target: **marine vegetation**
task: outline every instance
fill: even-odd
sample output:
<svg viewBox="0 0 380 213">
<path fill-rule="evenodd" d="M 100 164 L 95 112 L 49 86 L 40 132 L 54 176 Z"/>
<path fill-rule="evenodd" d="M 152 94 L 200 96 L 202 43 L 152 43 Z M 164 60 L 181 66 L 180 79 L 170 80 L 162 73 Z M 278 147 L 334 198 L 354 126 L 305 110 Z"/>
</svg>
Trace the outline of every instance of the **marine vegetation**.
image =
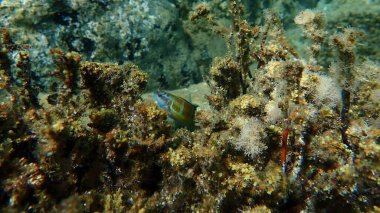
<svg viewBox="0 0 380 213">
<path fill-rule="evenodd" d="M 246 11 L 239 0 L 228 0 L 226 4 L 230 21 L 222 22 L 214 16 L 213 1 L 198 3 L 188 13 L 187 26 L 224 40 L 228 49 L 224 56 L 215 57 L 205 79 L 210 89 L 207 99 L 210 109 L 200 107 L 196 110 L 190 102 L 169 93 L 155 92 L 158 105 L 140 98 L 148 84 L 148 74 L 130 61 L 117 64 L 95 62 L 83 59 L 80 52 L 49 48 L 50 58 L 54 65 L 48 73 L 48 81 L 42 84 L 34 72 L 30 58 L 31 47 L 16 40 L 17 30 L 2 29 L 0 50 L 0 212 L 301 212 L 378 212 L 380 207 L 380 66 L 375 62 L 360 59 L 356 52 L 357 40 L 363 33 L 352 28 L 339 29 L 335 32 L 326 32 L 326 16 L 322 11 L 303 10 L 293 20 L 302 30 L 309 47 L 301 54 L 287 38 L 279 14 L 271 10 L 265 10 L 262 23 L 253 24 L 246 19 Z M 171 116 L 179 120 L 186 113 L 183 122 L 194 123 L 196 128 L 176 128 L 167 118 Z M 159 107 L 168 107 L 168 96 L 178 104 L 164 110 Z M 189 112 L 178 110 L 181 106 Z"/>
</svg>

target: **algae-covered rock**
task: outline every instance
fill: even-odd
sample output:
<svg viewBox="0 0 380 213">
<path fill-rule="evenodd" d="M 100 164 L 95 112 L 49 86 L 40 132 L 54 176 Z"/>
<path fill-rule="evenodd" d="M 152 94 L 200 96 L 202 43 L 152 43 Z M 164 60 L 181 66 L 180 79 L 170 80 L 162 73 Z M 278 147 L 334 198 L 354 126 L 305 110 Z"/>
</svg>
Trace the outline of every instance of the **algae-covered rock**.
<svg viewBox="0 0 380 213">
<path fill-rule="evenodd" d="M 89 127 L 90 126 L 101 131 L 106 132 L 110 131 L 118 122 L 118 118 L 116 113 L 113 110 L 109 109 L 100 109 L 102 110 L 92 112 L 89 117 L 90 117 L 92 123 L 89 124 Z"/>
<path fill-rule="evenodd" d="M 0 15 L 5 18 L 1 24 L 10 28 L 2 31 L 0 49 L 0 212 L 287 212 L 376 212 L 379 206 L 380 180 L 379 66 L 376 62 L 362 61 L 356 50 L 360 42 L 360 32 L 354 29 L 347 29 L 334 33 L 329 24 L 329 12 L 307 10 L 297 14 L 296 8 L 336 4 L 329 1 L 263 1 L 217 0 L 201 2 L 184 1 L 93 1 L 73 0 L 61 2 L 45 0 L 39 1 L 16 1 L 2 0 Z M 199 80 L 200 70 L 207 71 L 204 83 L 177 90 L 172 93 L 183 98 L 193 95 L 194 104 L 199 104 L 194 118 L 195 124 L 191 130 L 171 125 L 167 112 L 154 103 L 151 93 L 141 96 L 145 89 L 151 87 L 171 88 Z M 299 54 L 287 39 L 285 31 L 290 25 L 281 22 L 294 19 L 308 37 Z M 274 11 L 257 9 L 273 7 L 290 13 L 278 14 Z M 169 109 L 174 106 L 168 96 L 161 105 Z M 367 7 L 379 1 L 359 1 Z M 127 60 L 133 60 L 143 64 L 143 69 L 132 62 Z M 146 74 L 144 67 L 156 71 Z M 220 44 L 225 50 L 211 48 Z M 338 1 L 344 9 L 347 1 Z"/>
<path fill-rule="evenodd" d="M 120 108 L 118 110 L 126 109 L 130 105 L 131 105 L 140 97 L 140 93 L 145 89 L 148 77 L 145 73 L 144 73 L 136 66 L 132 64 L 127 64 L 122 66 L 111 64 L 105 64 L 90 62 L 85 62 L 81 64 L 80 70 L 84 87 L 89 88 L 91 100 L 96 104 L 109 107 L 116 106 Z"/>
</svg>

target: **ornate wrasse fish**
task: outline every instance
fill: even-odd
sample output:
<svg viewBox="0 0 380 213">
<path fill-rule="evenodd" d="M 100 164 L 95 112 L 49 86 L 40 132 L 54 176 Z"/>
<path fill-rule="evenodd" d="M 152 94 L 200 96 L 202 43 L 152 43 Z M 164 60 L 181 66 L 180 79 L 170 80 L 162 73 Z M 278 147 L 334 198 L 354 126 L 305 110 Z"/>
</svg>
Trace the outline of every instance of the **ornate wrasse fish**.
<svg viewBox="0 0 380 213">
<path fill-rule="evenodd" d="M 164 110 L 168 112 L 169 116 L 181 124 L 188 126 L 193 126 L 194 122 L 194 117 L 197 106 L 188 101 L 183 98 L 174 95 L 163 91 L 157 91 L 159 90 L 155 91 L 154 90 L 153 96 L 159 107 L 163 108 Z"/>
</svg>

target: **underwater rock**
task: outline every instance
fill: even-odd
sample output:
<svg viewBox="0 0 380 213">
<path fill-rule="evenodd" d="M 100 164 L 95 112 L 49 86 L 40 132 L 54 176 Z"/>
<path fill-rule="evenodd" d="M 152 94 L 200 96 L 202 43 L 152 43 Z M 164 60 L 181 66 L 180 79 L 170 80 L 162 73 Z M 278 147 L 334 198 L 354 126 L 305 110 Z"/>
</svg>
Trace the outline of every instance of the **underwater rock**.
<svg viewBox="0 0 380 213">
<path fill-rule="evenodd" d="M 146 86 L 148 77 L 136 65 L 130 64 L 122 65 L 122 66 L 111 64 L 105 64 L 90 62 L 86 62 L 81 64 L 80 70 L 82 78 L 83 86 L 89 89 L 91 100 L 97 105 L 102 105 L 108 107 L 118 106 L 120 110 L 128 108 L 128 106 L 132 105 L 139 97 L 140 92 L 144 90 Z"/>
<path fill-rule="evenodd" d="M 118 122 L 116 113 L 112 110 L 108 109 L 101 109 L 101 110 L 94 112 L 91 113 L 93 114 L 90 114 L 91 123 L 88 125 L 103 132 L 107 132 L 111 130 Z"/>
</svg>

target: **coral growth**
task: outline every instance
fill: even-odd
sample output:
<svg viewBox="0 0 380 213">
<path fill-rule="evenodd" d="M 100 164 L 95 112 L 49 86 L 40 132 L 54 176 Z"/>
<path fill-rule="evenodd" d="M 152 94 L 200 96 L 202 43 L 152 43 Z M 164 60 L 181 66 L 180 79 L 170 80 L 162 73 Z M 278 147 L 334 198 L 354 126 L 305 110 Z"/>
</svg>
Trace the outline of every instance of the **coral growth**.
<svg viewBox="0 0 380 213">
<path fill-rule="evenodd" d="M 297 16 L 296 16 L 294 20 L 296 24 L 301 26 L 306 37 L 307 36 L 310 40 L 311 38 L 312 43 L 310 47 L 311 55 L 310 62 L 311 64 L 315 64 L 319 53 L 321 50 L 321 45 L 322 45 L 325 38 L 325 33 L 324 28 L 325 22 L 323 13 L 319 11 L 306 10 L 302 12 Z"/>
<path fill-rule="evenodd" d="M 250 158 L 254 158 L 263 153 L 263 151 L 267 149 L 267 147 L 264 142 L 266 134 L 265 134 L 264 130 L 265 130 L 263 125 L 261 121 L 260 121 L 256 118 L 251 118 L 246 121 L 243 121 L 244 125 L 241 129 L 241 134 L 236 142 L 236 145 L 237 149 L 244 151 L 246 155 L 250 157 Z"/>
</svg>

